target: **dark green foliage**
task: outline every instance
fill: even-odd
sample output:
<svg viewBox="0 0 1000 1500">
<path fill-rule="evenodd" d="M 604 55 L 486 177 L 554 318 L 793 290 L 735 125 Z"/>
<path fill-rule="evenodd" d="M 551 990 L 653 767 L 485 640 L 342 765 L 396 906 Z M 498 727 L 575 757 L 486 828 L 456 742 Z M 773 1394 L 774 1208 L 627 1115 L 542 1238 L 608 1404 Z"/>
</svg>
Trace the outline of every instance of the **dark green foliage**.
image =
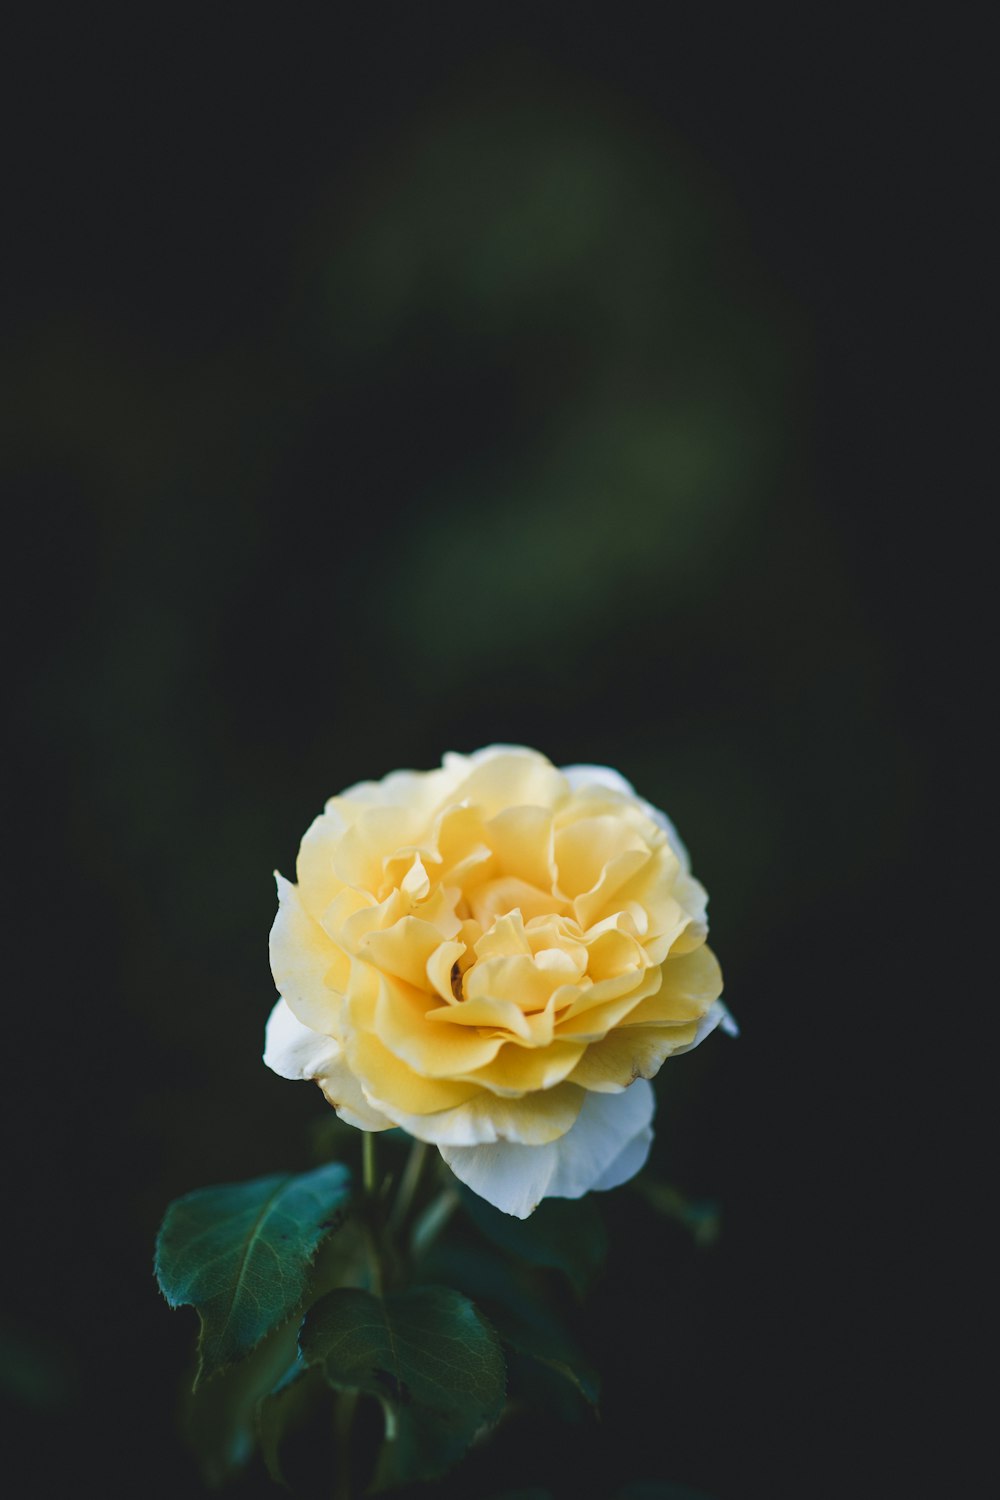
<svg viewBox="0 0 1000 1500">
<path fill-rule="evenodd" d="M 603 1265 L 607 1251 L 607 1236 L 600 1214 L 591 1196 L 577 1200 L 551 1199 L 544 1200 L 528 1219 L 520 1220 L 499 1211 L 463 1186 L 461 1193 L 464 1208 L 474 1223 L 497 1247 L 518 1259 L 533 1265 L 561 1270 L 581 1295 L 588 1289 Z"/>
<path fill-rule="evenodd" d="M 512 1426 L 540 1412 L 554 1425 L 584 1423 L 593 1434 L 601 1382 L 586 1353 L 588 1324 L 582 1296 L 601 1270 L 608 1242 L 595 1200 L 546 1200 L 526 1222 L 510 1218 L 463 1188 L 463 1208 L 442 1237 L 413 1234 L 440 1200 L 426 1175 L 393 1237 L 389 1185 L 400 1178 L 391 1154 L 379 1188 L 350 1205 L 350 1173 L 340 1164 L 199 1190 L 170 1205 L 158 1238 L 155 1273 L 170 1305 L 194 1305 L 200 1316 L 198 1375 L 183 1404 L 184 1433 L 208 1486 L 223 1484 L 246 1467 L 256 1448 L 272 1482 L 304 1495 L 369 1494 L 440 1480 L 507 1408 Z M 704 1213 L 665 1185 L 653 1183 L 643 1195 L 658 1210 L 696 1230 Z M 622 1492 L 619 1500 L 699 1500 L 695 1493 L 653 1481 Z"/>
<path fill-rule="evenodd" d="M 331 1386 L 340 1391 L 355 1391 L 378 1398 L 384 1408 L 386 1434 L 372 1485 L 377 1491 L 407 1481 L 436 1478 L 458 1460 L 480 1429 L 498 1420 L 505 1396 L 505 1367 L 497 1335 L 475 1307 L 458 1292 L 442 1287 L 421 1287 L 380 1298 L 350 1287 L 331 1292 L 311 1309 L 303 1323 L 299 1344 L 306 1364 L 320 1366 Z"/>
<path fill-rule="evenodd" d="M 527 1265 L 506 1259 L 482 1245 L 437 1245 L 428 1258 L 423 1270 L 430 1277 L 457 1287 L 485 1311 L 504 1344 L 518 1354 L 547 1367 L 569 1382 L 590 1406 L 597 1406 L 600 1388 L 599 1376 L 587 1359 L 577 1339 L 555 1309 L 557 1300 L 541 1275 Z M 559 1405 L 565 1410 L 567 1404 L 564 1398 Z"/>
<path fill-rule="evenodd" d="M 340 1164 L 328 1164 L 306 1174 L 274 1176 L 198 1190 L 174 1202 L 167 1211 L 157 1242 L 154 1268 L 162 1291 L 170 1306 L 193 1305 L 201 1320 L 198 1380 L 249 1354 L 265 1335 L 289 1318 L 300 1306 L 306 1291 L 309 1268 L 323 1238 L 340 1223 L 350 1196 L 350 1173 Z"/>
<path fill-rule="evenodd" d="M 689 1231 L 697 1244 L 707 1248 L 717 1241 L 720 1230 L 720 1208 L 714 1201 L 691 1201 L 672 1186 L 644 1173 L 632 1180 L 629 1187 L 641 1196 L 660 1217 L 673 1221 Z"/>
</svg>

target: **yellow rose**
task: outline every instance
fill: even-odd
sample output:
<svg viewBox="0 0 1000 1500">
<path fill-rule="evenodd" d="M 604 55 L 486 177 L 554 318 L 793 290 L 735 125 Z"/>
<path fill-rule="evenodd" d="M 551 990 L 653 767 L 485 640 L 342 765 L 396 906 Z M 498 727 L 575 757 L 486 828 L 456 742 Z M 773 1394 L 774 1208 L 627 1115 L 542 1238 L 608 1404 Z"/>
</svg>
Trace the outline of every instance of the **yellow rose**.
<svg viewBox="0 0 1000 1500">
<path fill-rule="evenodd" d="M 490 747 L 470 755 L 447 754 L 440 770 L 395 772 L 380 782 L 364 782 L 331 799 L 301 841 L 295 886 L 278 875 L 279 910 L 269 938 L 272 972 L 281 997 L 268 1022 L 264 1061 L 282 1077 L 315 1079 L 342 1118 L 365 1131 L 397 1126 L 436 1147 L 457 1177 L 505 1212 L 524 1218 L 547 1196 L 571 1197 L 616 1186 L 639 1171 L 649 1152 L 654 1099 L 649 1082 L 666 1058 L 692 1048 L 728 1015 L 718 1000 L 722 985 L 718 963 L 706 944 L 706 897 L 672 824 L 613 770 L 585 765 L 557 769 L 542 754 L 520 747 Z"/>
</svg>

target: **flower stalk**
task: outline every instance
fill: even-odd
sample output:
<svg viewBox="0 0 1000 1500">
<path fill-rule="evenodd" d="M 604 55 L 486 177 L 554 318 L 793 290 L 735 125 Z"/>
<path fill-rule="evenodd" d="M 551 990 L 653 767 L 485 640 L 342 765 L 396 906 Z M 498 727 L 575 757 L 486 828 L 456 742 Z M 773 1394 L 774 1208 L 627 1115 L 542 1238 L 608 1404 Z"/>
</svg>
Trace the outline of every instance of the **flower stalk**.
<svg viewBox="0 0 1000 1500">
<path fill-rule="evenodd" d="M 364 1195 L 366 1199 L 370 1200 L 374 1198 L 376 1189 L 376 1148 L 374 1132 L 364 1131 L 362 1135 L 362 1182 Z"/>
<path fill-rule="evenodd" d="M 412 1143 L 393 1206 L 388 1218 L 386 1228 L 389 1235 L 397 1233 L 403 1225 L 412 1206 L 429 1151 L 428 1144 L 415 1138 Z"/>
<path fill-rule="evenodd" d="M 450 1187 L 443 1190 L 428 1206 L 415 1223 L 410 1240 L 411 1253 L 414 1259 L 418 1259 L 427 1252 L 445 1227 L 458 1206 L 460 1201 L 458 1193 Z"/>
<path fill-rule="evenodd" d="M 357 1392 L 339 1392 L 334 1407 L 334 1445 L 335 1485 L 333 1500 L 352 1500 L 351 1452 L 354 1419 L 357 1402 Z"/>
</svg>

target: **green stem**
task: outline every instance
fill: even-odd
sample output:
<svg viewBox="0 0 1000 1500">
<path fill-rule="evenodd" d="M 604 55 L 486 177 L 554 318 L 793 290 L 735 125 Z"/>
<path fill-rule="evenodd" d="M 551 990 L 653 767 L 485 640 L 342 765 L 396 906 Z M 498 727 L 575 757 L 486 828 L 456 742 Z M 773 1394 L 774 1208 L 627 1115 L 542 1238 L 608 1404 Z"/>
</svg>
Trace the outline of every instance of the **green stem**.
<svg viewBox="0 0 1000 1500">
<path fill-rule="evenodd" d="M 363 1229 L 364 1241 L 368 1262 L 371 1291 L 377 1297 L 381 1298 L 383 1291 L 383 1282 L 382 1263 L 378 1243 L 371 1226 L 366 1224 Z"/>
<path fill-rule="evenodd" d="M 365 1131 L 362 1135 L 362 1169 L 363 1191 L 366 1198 L 370 1199 L 374 1196 L 376 1183 L 376 1164 L 375 1137 L 373 1132 Z"/>
<path fill-rule="evenodd" d="M 351 1439 L 357 1396 L 356 1392 L 341 1392 L 336 1396 L 334 1419 L 335 1447 L 334 1461 L 336 1477 L 335 1481 L 334 1500 L 351 1500 L 352 1491 L 351 1478 Z"/>
<path fill-rule="evenodd" d="M 458 1206 L 460 1201 L 458 1193 L 450 1186 L 440 1193 L 417 1220 L 411 1235 L 411 1251 L 414 1258 L 418 1258 L 427 1251 L 443 1229 Z"/>
<path fill-rule="evenodd" d="M 382 1296 L 382 1267 L 380 1251 L 380 1234 L 379 1225 L 381 1217 L 376 1197 L 376 1154 L 374 1133 L 365 1131 L 362 1135 L 362 1178 L 363 1200 L 360 1216 L 361 1225 L 369 1269 L 371 1288 L 376 1296 Z"/>
<path fill-rule="evenodd" d="M 391 1236 L 404 1223 L 413 1201 L 428 1153 L 427 1143 L 414 1139 L 411 1145 L 410 1151 L 400 1184 L 387 1224 L 387 1231 Z"/>
</svg>

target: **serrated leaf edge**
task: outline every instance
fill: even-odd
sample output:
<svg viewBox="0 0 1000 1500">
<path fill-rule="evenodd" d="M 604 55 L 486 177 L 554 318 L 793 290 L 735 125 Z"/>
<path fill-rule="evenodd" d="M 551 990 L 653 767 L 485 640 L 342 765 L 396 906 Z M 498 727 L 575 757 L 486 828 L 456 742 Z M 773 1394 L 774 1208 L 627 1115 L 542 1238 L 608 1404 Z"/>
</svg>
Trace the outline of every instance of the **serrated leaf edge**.
<svg viewBox="0 0 1000 1500">
<path fill-rule="evenodd" d="M 204 1370 L 203 1345 L 206 1325 L 199 1308 L 192 1302 L 172 1301 L 162 1283 L 159 1270 L 160 1251 L 168 1219 L 173 1209 L 217 1186 L 228 1186 L 228 1184 L 210 1184 L 205 1187 L 192 1190 L 171 1201 L 166 1210 L 155 1239 L 153 1272 L 159 1291 L 172 1311 L 185 1306 L 194 1308 L 199 1320 L 199 1332 L 196 1347 L 198 1363 L 191 1389 L 196 1392 L 203 1380 L 209 1380 L 247 1359 L 272 1334 L 297 1318 L 300 1330 L 305 1315 L 312 1304 L 308 1301 L 308 1286 L 304 1296 L 287 1314 L 266 1328 L 254 1342 L 246 1347 L 238 1358 L 221 1362 L 206 1374 Z M 312 1267 L 320 1250 L 330 1236 L 343 1226 L 350 1213 L 350 1204 L 339 1210 L 335 1210 L 333 1220 L 320 1236 L 306 1257 L 305 1267 L 307 1271 Z M 267 1209 L 290 1182 L 308 1173 L 286 1173 L 265 1205 L 254 1227 L 256 1228 Z"/>
</svg>

